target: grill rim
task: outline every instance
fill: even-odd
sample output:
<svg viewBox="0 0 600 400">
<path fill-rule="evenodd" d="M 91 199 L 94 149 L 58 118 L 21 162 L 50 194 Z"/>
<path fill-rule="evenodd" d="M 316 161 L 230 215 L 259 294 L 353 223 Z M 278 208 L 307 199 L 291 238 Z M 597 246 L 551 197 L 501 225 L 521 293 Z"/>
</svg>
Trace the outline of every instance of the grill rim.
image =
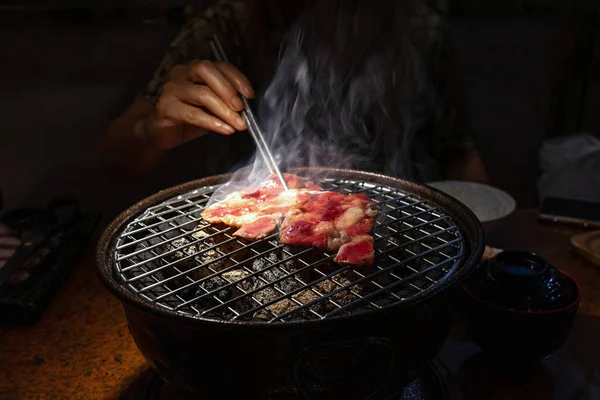
<svg viewBox="0 0 600 400">
<path fill-rule="evenodd" d="M 482 257 L 485 245 L 483 227 L 473 212 L 458 200 L 432 187 L 375 173 L 353 170 L 321 167 L 290 169 L 289 173 L 319 177 L 334 177 L 338 179 L 347 179 L 385 185 L 413 194 L 441 207 L 445 214 L 449 215 L 461 233 L 468 257 L 461 262 L 456 271 L 432 291 L 392 305 L 382 309 L 351 315 L 338 315 L 324 319 L 281 321 L 270 322 L 257 320 L 241 321 L 230 321 L 185 314 L 170 310 L 145 300 L 128 290 L 118 279 L 114 263 L 114 250 L 116 242 L 129 223 L 149 208 L 174 197 L 205 187 L 218 185 L 228 181 L 234 174 L 221 174 L 190 181 L 161 190 L 139 201 L 125 210 L 106 226 L 98 242 L 96 250 L 96 263 L 101 281 L 120 301 L 157 317 L 165 318 L 171 321 L 195 325 L 216 324 L 227 327 L 243 326 L 247 328 L 270 329 L 301 327 L 305 328 L 324 327 L 330 324 L 337 324 L 347 320 L 355 321 L 364 318 L 396 312 L 402 309 L 415 306 L 457 286 L 475 269 Z"/>
</svg>

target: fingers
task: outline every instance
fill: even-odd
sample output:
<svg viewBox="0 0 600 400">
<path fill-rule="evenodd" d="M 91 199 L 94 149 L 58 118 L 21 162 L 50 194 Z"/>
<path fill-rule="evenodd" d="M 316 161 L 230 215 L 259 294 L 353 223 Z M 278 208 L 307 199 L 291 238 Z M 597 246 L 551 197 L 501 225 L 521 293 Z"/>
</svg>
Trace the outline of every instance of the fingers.
<svg viewBox="0 0 600 400">
<path fill-rule="evenodd" d="M 218 62 L 214 63 L 207 60 L 191 61 L 188 65 L 177 65 L 172 68 L 170 75 L 172 81 L 191 81 L 195 83 L 203 83 L 208 86 L 223 99 L 223 101 L 236 111 L 241 111 L 243 105 L 239 98 L 238 93 L 240 93 L 247 98 L 254 98 L 255 94 L 254 89 L 248 79 L 241 71 L 231 64 L 224 62 Z"/>
<path fill-rule="evenodd" d="M 168 100 L 170 98 L 183 103 L 204 108 L 227 124 L 241 131 L 246 129 L 245 123 L 239 114 L 224 103 L 222 99 L 206 85 L 200 85 L 192 84 L 186 81 L 168 82 L 163 89 L 163 93 Z"/>
<path fill-rule="evenodd" d="M 236 111 L 241 111 L 243 108 L 243 104 L 234 86 L 221 72 L 212 62 L 204 60 L 201 61 L 191 62 L 189 68 L 190 76 L 193 82 L 201 82 L 205 84 L 211 89 L 229 106 Z"/>
<path fill-rule="evenodd" d="M 239 113 L 244 107 L 240 94 L 247 98 L 253 98 L 255 93 L 249 81 L 240 70 L 230 64 L 222 62 L 215 63 L 205 60 L 191 62 L 186 65 L 178 65 L 172 68 L 170 75 L 171 80 L 164 86 L 162 94 L 156 107 L 158 120 L 156 129 L 169 137 L 171 141 L 183 142 L 200 136 L 207 130 L 223 134 L 231 134 L 238 130 L 246 129 L 245 124 Z M 172 146 L 179 144 L 170 142 L 165 145 Z"/>
<path fill-rule="evenodd" d="M 170 80 L 174 81 L 179 80 L 187 80 L 189 76 L 188 67 L 185 65 L 176 65 L 171 69 L 170 74 Z"/>
<path fill-rule="evenodd" d="M 168 106 L 167 113 L 169 117 L 181 122 L 201 128 L 204 128 L 216 132 L 227 135 L 234 133 L 235 129 L 221 120 L 211 115 L 199 108 L 191 105 L 180 102 L 174 102 Z"/>
<path fill-rule="evenodd" d="M 201 85 L 188 85 L 182 85 L 182 87 L 178 94 L 179 99 L 185 103 L 203 107 L 228 124 L 241 131 L 246 129 L 245 124 L 239 113 L 230 108 L 220 97 L 207 86 Z"/>
<path fill-rule="evenodd" d="M 215 64 L 219 70 L 234 86 L 237 90 L 239 92 L 247 98 L 254 98 L 255 94 L 251 84 L 244 74 L 238 69 L 234 66 L 230 64 L 221 62 Z"/>
</svg>

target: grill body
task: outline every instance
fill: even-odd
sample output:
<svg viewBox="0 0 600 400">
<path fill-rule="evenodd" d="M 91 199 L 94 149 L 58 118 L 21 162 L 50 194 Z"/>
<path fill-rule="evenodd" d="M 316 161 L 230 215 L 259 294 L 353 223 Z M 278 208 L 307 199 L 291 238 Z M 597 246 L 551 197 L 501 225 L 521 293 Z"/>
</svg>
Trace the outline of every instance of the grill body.
<svg viewBox="0 0 600 400">
<path fill-rule="evenodd" d="M 249 321 L 215 320 L 174 312 L 137 296 L 119 281 L 115 268 L 114 251 L 118 237 L 128 223 L 148 208 L 168 199 L 201 187 L 215 185 L 228 179 L 226 175 L 206 178 L 162 191 L 136 204 L 121 215 L 105 231 L 98 245 L 98 265 L 101 278 L 107 286 L 123 303 L 131 334 L 143 355 L 164 380 L 182 391 L 209 398 L 276 398 L 271 394 L 292 391 L 314 399 L 348 399 L 383 398 L 397 391 L 416 377 L 419 372 L 438 352 L 450 329 L 454 314 L 454 293 L 457 286 L 477 264 L 483 252 L 483 230 L 474 215 L 462 204 L 434 189 L 383 176 L 363 172 L 328 169 L 292 171 L 309 177 L 320 174 L 383 184 L 409 192 L 440 207 L 456 224 L 464 241 L 464 252 L 459 266 L 441 283 L 422 295 L 384 308 L 362 313 L 315 320 L 260 323 Z"/>
<path fill-rule="evenodd" d="M 138 347 L 151 366 L 156 369 L 165 381 L 182 391 L 195 394 L 200 398 L 268 398 L 276 393 L 303 391 L 312 399 L 353 399 L 382 398 L 396 392 L 415 379 L 422 368 L 433 359 L 443 344 L 452 323 L 453 311 L 452 297 L 450 291 L 429 299 L 418 306 L 392 312 L 380 312 L 326 323 L 321 326 L 297 326 L 284 324 L 276 329 L 265 326 L 200 323 L 190 324 L 183 321 L 167 321 L 126 304 L 125 309 L 130 331 Z"/>
</svg>

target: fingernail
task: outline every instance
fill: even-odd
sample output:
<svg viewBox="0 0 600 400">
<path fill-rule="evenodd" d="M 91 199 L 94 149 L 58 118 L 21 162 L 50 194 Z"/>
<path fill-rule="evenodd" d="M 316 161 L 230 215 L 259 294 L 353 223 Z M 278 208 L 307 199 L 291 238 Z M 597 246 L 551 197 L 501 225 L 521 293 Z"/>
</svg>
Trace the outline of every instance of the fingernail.
<svg viewBox="0 0 600 400">
<path fill-rule="evenodd" d="M 243 103 L 240 98 L 236 96 L 237 97 L 234 97 L 232 101 L 232 106 L 233 104 L 234 109 L 239 110 L 243 108 L 244 107 Z"/>
<path fill-rule="evenodd" d="M 216 124 L 217 128 L 218 127 L 230 134 L 234 133 L 235 131 L 235 129 L 229 125 L 224 123 L 218 122 Z"/>
<path fill-rule="evenodd" d="M 254 93 L 252 89 L 251 88 L 247 86 L 243 86 L 242 89 L 242 91 L 245 97 L 248 98 L 252 98 L 254 97 Z"/>
<path fill-rule="evenodd" d="M 246 129 L 246 126 L 244 121 L 242 117 L 238 115 L 236 118 L 236 123 L 241 130 Z"/>
</svg>

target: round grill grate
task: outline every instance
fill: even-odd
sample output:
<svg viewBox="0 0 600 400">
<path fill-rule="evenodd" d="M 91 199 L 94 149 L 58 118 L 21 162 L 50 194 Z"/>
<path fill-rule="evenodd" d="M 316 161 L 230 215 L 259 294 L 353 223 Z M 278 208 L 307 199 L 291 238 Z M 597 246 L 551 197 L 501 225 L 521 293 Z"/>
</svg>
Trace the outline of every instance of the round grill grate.
<svg viewBox="0 0 600 400">
<path fill-rule="evenodd" d="M 460 231 L 450 216 L 436 205 L 417 196 L 388 186 L 346 179 L 324 179 L 316 181 L 323 189 L 346 193 L 365 193 L 379 211 L 374 224 L 375 264 L 372 268 L 341 266 L 332 261 L 333 255 L 314 248 L 297 248 L 280 244 L 277 233 L 257 241 L 244 241 L 230 235 L 236 230 L 223 225 L 210 225 L 199 216 L 217 186 L 205 187 L 170 199 L 148 209 L 125 226 L 114 247 L 114 266 L 117 280 L 136 296 L 177 313 L 214 320 L 268 322 L 318 319 L 382 309 L 426 294 L 436 289 L 458 269 L 465 255 L 465 244 Z"/>
</svg>

